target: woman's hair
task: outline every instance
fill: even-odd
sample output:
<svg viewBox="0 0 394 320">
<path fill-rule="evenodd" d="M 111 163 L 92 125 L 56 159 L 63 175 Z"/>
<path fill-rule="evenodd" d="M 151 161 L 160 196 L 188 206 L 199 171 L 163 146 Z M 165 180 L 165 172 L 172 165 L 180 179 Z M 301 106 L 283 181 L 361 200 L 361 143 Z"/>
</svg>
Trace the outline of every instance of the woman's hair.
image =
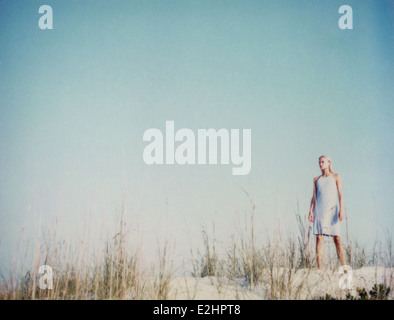
<svg viewBox="0 0 394 320">
<path fill-rule="evenodd" d="M 319 161 L 321 158 L 326 158 L 324 159 L 328 160 L 329 164 L 329 171 L 332 173 L 334 173 L 332 169 L 332 162 L 330 157 L 325 155 L 323 155 L 319 157 Z"/>
</svg>

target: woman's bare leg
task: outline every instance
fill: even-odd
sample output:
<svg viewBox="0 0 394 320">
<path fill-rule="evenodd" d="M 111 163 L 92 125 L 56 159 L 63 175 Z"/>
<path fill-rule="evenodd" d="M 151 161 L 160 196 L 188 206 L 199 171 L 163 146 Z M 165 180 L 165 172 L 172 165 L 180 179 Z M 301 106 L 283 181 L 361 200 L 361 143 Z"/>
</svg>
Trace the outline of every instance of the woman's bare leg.
<svg viewBox="0 0 394 320">
<path fill-rule="evenodd" d="M 322 270 L 323 268 L 323 263 L 324 259 L 323 254 L 323 249 L 324 235 L 316 235 L 316 257 L 317 269 Z"/>
<path fill-rule="evenodd" d="M 333 236 L 334 244 L 335 244 L 338 258 L 339 259 L 342 266 L 346 265 L 346 261 L 345 254 L 341 241 L 340 237 L 338 236 Z"/>
</svg>

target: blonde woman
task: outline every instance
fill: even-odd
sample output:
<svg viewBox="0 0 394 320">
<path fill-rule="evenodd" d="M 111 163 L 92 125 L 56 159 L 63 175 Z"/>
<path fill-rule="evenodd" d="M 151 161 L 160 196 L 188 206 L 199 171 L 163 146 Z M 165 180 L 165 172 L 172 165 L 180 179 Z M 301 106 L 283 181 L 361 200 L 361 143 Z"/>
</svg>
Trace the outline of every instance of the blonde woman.
<svg viewBox="0 0 394 320">
<path fill-rule="evenodd" d="M 344 219 L 344 206 L 342 190 L 342 183 L 340 175 L 333 172 L 331 159 L 327 156 L 321 156 L 319 159 L 319 164 L 322 174 L 314 179 L 313 195 L 310 208 L 309 217 L 309 221 L 313 223 L 313 232 L 316 236 L 316 258 L 317 268 L 322 271 L 323 267 L 323 246 L 324 236 L 332 236 L 336 249 L 338 258 L 342 266 L 346 266 L 346 262 L 345 255 L 340 236 L 339 235 L 340 227 L 339 223 Z"/>
</svg>

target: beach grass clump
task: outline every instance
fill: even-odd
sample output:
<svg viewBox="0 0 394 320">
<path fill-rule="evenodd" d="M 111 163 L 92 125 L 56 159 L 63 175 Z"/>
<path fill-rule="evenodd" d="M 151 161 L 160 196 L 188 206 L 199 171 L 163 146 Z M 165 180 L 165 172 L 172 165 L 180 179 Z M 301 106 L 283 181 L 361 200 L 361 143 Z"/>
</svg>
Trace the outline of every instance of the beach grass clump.
<svg viewBox="0 0 394 320">
<path fill-rule="evenodd" d="M 11 269 L 8 275 L 1 274 L 0 300 L 39 300 L 43 299 L 80 300 L 127 299 L 168 299 L 169 284 L 172 274 L 168 267 L 166 249 L 165 247 L 160 260 L 158 273 L 154 272 L 155 268 L 150 269 L 142 264 L 141 248 L 131 246 L 127 226 L 124 221 L 120 221 L 119 227 L 114 236 L 109 237 L 102 245 L 95 248 L 91 247 L 88 242 L 80 241 L 73 245 L 66 242 L 47 237 L 46 242 L 41 238 L 37 241 L 34 258 L 31 264 L 26 268 L 26 263 L 14 263 L 21 266 L 20 270 Z M 50 267 L 51 278 L 47 277 L 49 271 L 40 273 L 40 269 L 44 266 Z M 52 230 L 44 234 L 57 234 Z M 42 287 L 40 283 L 45 275 Z"/>
<path fill-rule="evenodd" d="M 279 227 L 270 235 L 257 233 L 255 207 L 252 200 L 250 210 L 245 213 L 245 224 L 237 223 L 229 238 L 223 239 L 216 235 L 214 222 L 210 230 L 202 226 L 200 245 L 197 251 L 191 249 L 192 260 L 192 277 L 179 280 L 176 276 L 179 266 L 175 265 L 172 257 L 173 248 L 167 240 L 157 245 L 157 251 L 149 255 L 143 245 L 143 241 L 133 238 L 130 225 L 121 218 L 114 231 L 106 237 L 100 237 L 100 241 L 89 241 L 88 237 L 70 243 L 60 238 L 55 229 L 46 230 L 27 250 L 33 254 L 31 262 L 14 260 L 7 275 L 0 272 L 0 300 L 36 300 L 47 299 L 56 300 L 153 299 L 157 300 L 174 299 L 185 294 L 190 300 L 201 294 L 198 290 L 200 280 L 214 288 L 219 297 L 228 294 L 228 290 L 236 290 L 236 297 L 247 297 L 252 294 L 263 299 L 317 299 L 380 300 L 390 299 L 393 291 L 394 278 L 391 234 L 387 232 L 385 242 L 376 241 L 370 253 L 355 241 L 350 241 L 348 237 L 343 240 L 347 256 L 348 265 L 355 271 L 367 270 L 369 279 L 367 283 L 357 271 L 354 277 L 364 281 L 357 284 L 356 290 L 338 290 L 338 261 L 332 240 L 327 238 L 324 244 L 326 268 L 325 272 L 317 272 L 315 262 L 315 244 L 310 223 L 299 208 L 295 213 L 296 232 Z M 52 277 L 42 281 L 44 275 L 49 275 L 49 268 L 42 272 L 42 267 L 50 267 Z M 186 285 L 186 291 L 174 286 L 174 282 Z M 144 260 L 148 254 L 151 259 L 149 263 Z M 28 256 L 19 254 L 22 258 Z"/>
</svg>

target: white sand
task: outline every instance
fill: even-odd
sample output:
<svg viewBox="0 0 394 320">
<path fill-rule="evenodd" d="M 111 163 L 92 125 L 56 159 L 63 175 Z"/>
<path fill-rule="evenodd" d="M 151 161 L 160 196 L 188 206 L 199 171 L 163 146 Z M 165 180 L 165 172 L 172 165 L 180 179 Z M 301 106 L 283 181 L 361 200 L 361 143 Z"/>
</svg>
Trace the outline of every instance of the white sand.
<svg viewBox="0 0 394 320">
<path fill-rule="evenodd" d="M 393 288 L 394 282 L 394 268 L 388 269 L 381 267 L 364 267 L 360 269 L 352 270 L 352 278 L 351 289 L 340 288 L 340 275 L 339 270 L 330 270 L 322 271 L 306 269 L 291 270 L 287 269 L 283 269 L 265 270 L 262 281 L 256 287 L 250 287 L 243 278 L 232 281 L 219 277 L 207 277 L 203 278 L 183 277 L 178 277 L 171 280 L 171 289 L 168 298 L 172 300 L 179 299 L 193 299 L 200 300 L 225 299 L 229 300 L 238 299 L 308 299 L 318 299 L 328 294 L 336 298 L 340 298 L 344 299 L 347 293 L 349 293 L 358 298 L 356 287 L 364 288 L 369 292 L 375 283 L 382 283 Z M 393 298 L 392 291 L 389 298 Z"/>
</svg>

